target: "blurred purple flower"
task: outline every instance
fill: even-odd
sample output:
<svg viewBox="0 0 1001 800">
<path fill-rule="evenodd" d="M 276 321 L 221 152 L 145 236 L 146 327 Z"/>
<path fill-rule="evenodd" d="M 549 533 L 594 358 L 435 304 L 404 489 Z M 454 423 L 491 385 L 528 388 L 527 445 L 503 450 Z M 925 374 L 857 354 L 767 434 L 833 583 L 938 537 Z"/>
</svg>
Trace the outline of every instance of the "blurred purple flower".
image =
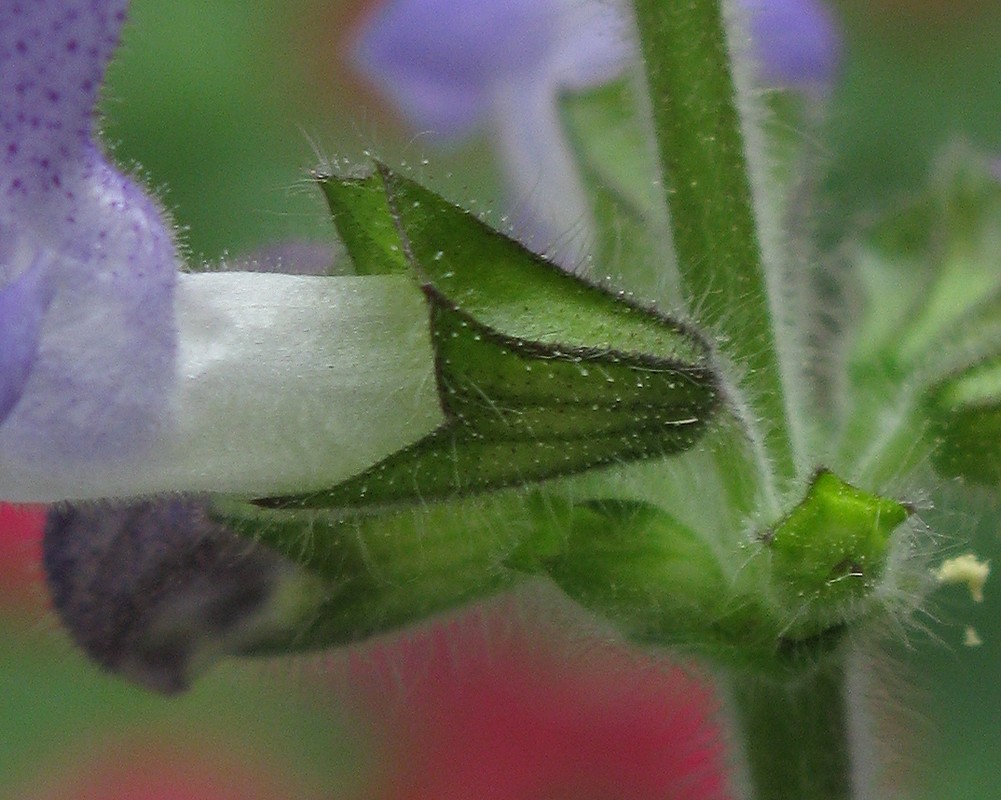
<svg viewBox="0 0 1001 800">
<path fill-rule="evenodd" d="M 620 74 L 631 56 L 624 19 L 617 7 L 592 0 L 403 0 L 384 4 L 361 39 L 358 51 L 359 64 L 409 116 L 414 124 L 444 138 L 468 134 L 492 109 L 508 88 L 547 90 L 551 93 L 595 86 Z"/>
<path fill-rule="evenodd" d="M 494 135 L 511 194 L 522 208 L 513 224 L 524 242 L 537 250 L 555 249 L 557 258 L 570 265 L 578 261 L 591 224 L 583 187 L 558 115 L 558 95 L 597 86 L 621 75 L 636 56 L 625 5 L 615 0 L 389 0 L 374 14 L 362 32 L 355 55 L 359 69 L 393 100 L 414 127 L 442 140 L 453 140 L 485 125 Z M 763 81 L 801 88 L 823 84 L 833 77 L 839 43 L 831 16 L 818 0 L 742 0 L 749 18 L 755 52 Z"/>
<path fill-rule="evenodd" d="M 570 265 L 578 261 L 591 221 L 581 182 L 563 131 L 556 100 L 561 92 L 585 89 L 609 81 L 621 73 L 634 57 L 626 18 L 619 7 L 592 0 L 401 0 L 385 4 L 362 35 L 356 55 L 360 68 L 398 104 L 417 128 L 447 140 L 466 135 L 485 122 L 492 126 L 512 195 L 520 201 L 514 225 L 525 244 L 538 250 L 554 250 L 558 259 Z"/>
<path fill-rule="evenodd" d="M 810 90 L 822 89 L 832 83 L 836 75 L 840 53 L 840 38 L 835 18 L 829 7 L 820 0 L 740 0 L 749 15 L 752 42 L 761 80 L 764 84 Z"/>
<path fill-rule="evenodd" d="M 388 0 L 377 10 L 362 33 L 355 55 L 358 66 L 402 109 L 413 125 L 437 137 L 452 138 L 467 135 L 493 115 L 502 124 L 497 98 L 513 88 L 523 95 L 544 87 L 552 102 L 559 92 L 591 88 L 619 76 L 635 55 L 624 5 L 616 0 Z M 749 18 L 754 49 L 764 83 L 797 87 L 832 81 L 839 56 L 839 37 L 831 11 L 819 0 L 740 0 L 740 5 Z"/>
<path fill-rule="evenodd" d="M 104 69 L 116 45 L 127 0 L 12 0 L 0 4 L 0 453 L 0 467 L 12 463 L 44 473 L 54 463 L 126 458 L 150 443 L 162 421 L 174 372 L 173 290 L 178 263 L 170 235 L 155 204 L 132 181 L 113 168 L 93 140 L 94 109 Z"/>
</svg>

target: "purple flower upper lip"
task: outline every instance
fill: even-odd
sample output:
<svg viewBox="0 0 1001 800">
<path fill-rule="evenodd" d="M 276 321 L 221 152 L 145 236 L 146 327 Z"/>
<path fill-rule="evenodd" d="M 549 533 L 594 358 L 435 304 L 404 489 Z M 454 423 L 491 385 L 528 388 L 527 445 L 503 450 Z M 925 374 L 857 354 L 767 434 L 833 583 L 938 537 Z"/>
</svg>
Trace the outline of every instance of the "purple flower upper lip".
<svg viewBox="0 0 1001 800">
<path fill-rule="evenodd" d="M 164 423 L 174 372 L 175 342 L 172 295 L 179 262 L 168 230 L 156 205 L 135 183 L 111 166 L 93 139 L 94 109 L 105 67 L 114 52 L 128 0 L 8 0 L 0 5 L 0 466 L 15 462 L 45 471 L 49 464 L 127 458 L 147 447 Z"/>
</svg>

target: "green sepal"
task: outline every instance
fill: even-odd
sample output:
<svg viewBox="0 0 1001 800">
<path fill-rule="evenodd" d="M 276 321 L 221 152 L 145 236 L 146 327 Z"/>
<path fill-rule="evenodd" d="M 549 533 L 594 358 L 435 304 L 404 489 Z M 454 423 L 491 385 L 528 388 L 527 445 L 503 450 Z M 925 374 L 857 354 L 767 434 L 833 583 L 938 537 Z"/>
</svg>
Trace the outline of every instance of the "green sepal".
<svg viewBox="0 0 1001 800">
<path fill-rule="evenodd" d="M 325 175 L 318 176 L 317 181 L 327 201 L 337 231 L 348 252 L 354 266 L 354 272 L 359 275 L 402 273 L 409 269 L 403 253 L 398 233 L 390 211 L 383 182 L 379 174 L 372 173 L 366 176 L 353 178 L 336 178 Z"/>
<path fill-rule="evenodd" d="M 295 512 L 267 510 L 245 502 L 218 500 L 213 511 L 215 519 L 240 535 L 269 546 L 320 580 L 325 591 L 314 594 L 311 612 L 290 617 L 286 636 L 270 646 L 295 651 L 357 642 L 377 634 L 425 621 L 428 617 L 488 597 L 508 588 L 523 575 L 505 566 L 505 561 L 521 542 L 536 534 L 534 524 L 520 497 L 509 495 L 477 500 L 373 515 L 338 516 L 330 512 Z"/>
<path fill-rule="evenodd" d="M 779 522 L 760 537 L 770 558 L 772 578 L 777 603 L 787 617 L 785 637 L 800 639 L 815 636 L 832 627 L 845 624 L 864 614 L 866 598 L 871 597 L 883 577 L 890 549 L 890 534 L 911 515 L 908 507 L 898 501 L 873 494 L 851 486 L 829 471 L 821 469 L 815 476 L 803 500 Z"/>
<path fill-rule="evenodd" d="M 428 436 L 331 489 L 295 496 L 262 499 L 260 505 L 279 508 L 358 507 L 440 499 L 561 476 L 612 463 L 667 455 L 687 449 L 702 435 L 720 402 L 720 392 L 709 362 L 709 346 L 693 329 L 564 272 L 423 187 L 379 167 L 402 250 L 427 298 L 439 398 L 447 423 Z"/>
<path fill-rule="evenodd" d="M 715 619 L 722 615 L 727 592 L 719 562 L 705 541 L 666 512 L 650 504 L 637 501 L 607 499 L 591 501 L 557 508 L 551 499 L 546 510 L 558 519 L 551 529 L 564 532 L 561 538 L 550 545 L 549 551 L 527 552 L 526 545 L 516 554 L 523 564 L 534 561 L 575 601 L 617 623 L 622 631 L 638 641 L 701 649 Z M 539 547 L 537 540 L 528 540 L 527 546 Z"/>
<path fill-rule="evenodd" d="M 450 203 L 429 190 L 380 166 L 389 200 L 411 268 L 419 281 L 462 311 L 497 333 L 565 350 L 579 348 L 612 355 L 617 353 L 648 354 L 653 358 L 688 364 L 703 364 L 708 357 L 708 344 L 693 327 L 628 301 L 621 295 L 587 282 L 524 248 L 520 243 L 490 228 L 474 215 Z"/>
<path fill-rule="evenodd" d="M 1001 484 L 1001 358 L 995 358 L 952 376 L 933 387 L 927 395 L 925 407 L 930 423 L 927 435 L 933 447 L 932 462 L 937 472 L 945 477 L 961 477 L 973 483 L 994 486 Z"/>
</svg>

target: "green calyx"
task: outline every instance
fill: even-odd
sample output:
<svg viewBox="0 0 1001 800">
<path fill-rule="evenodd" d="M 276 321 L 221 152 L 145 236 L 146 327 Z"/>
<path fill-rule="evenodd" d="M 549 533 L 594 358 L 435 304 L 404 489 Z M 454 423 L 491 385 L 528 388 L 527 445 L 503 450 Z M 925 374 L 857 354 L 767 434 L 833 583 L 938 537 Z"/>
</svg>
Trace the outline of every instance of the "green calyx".
<svg viewBox="0 0 1001 800">
<path fill-rule="evenodd" d="M 377 514 L 340 516 L 330 512 L 295 512 L 267 510 L 248 503 L 217 500 L 213 516 L 232 531 L 266 545 L 302 567 L 319 582 L 322 589 L 311 594 L 312 607 L 287 618 L 287 650 L 305 650 L 358 642 L 374 635 L 424 621 L 431 616 L 492 595 L 512 586 L 520 574 L 505 567 L 505 560 L 532 531 L 532 519 L 523 510 L 524 499 L 510 494 L 472 503 L 463 502 Z"/>
<path fill-rule="evenodd" d="M 360 179 L 323 178 L 321 182 L 351 257 L 366 272 L 410 270 L 427 300 L 437 388 L 446 423 L 421 440 L 335 487 L 294 496 L 257 500 L 261 506 L 292 509 L 321 508 L 355 509 L 440 500 L 557 477 L 609 464 L 671 455 L 689 448 L 703 434 L 721 403 L 721 393 L 711 363 L 710 347 L 694 329 L 565 272 L 426 189 L 381 167 L 375 175 Z"/>
<path fill-rule="evenodd" d="M 729 559 L 714 551 L 705 540 L 658 507 L 633 501 L 595 501 L 559 507 L 548 501 L 550 538 L 522 543 L 509 563 L 548 575 L 573 599 L 607 618 L 632 639 L 647 644 L 678 648 L 742 668 L 766 674 L 810 667 L 837 648 L 848 628 L 879 612 L 878 589 L 884 577 L 893 531 L 910 515 L 903 504 L 854 488 L 826 470 L 816 474 L 804 497 L 786 516 Z"/>
<path fill-rule="evenodd" d="M 817 635 L 832 626 L 851 622 L 865 613 L 865 599 L 871 597 L 883 577 L 889 553 L 891 533 L 911 515 L 909 509 L 899 502 L 857 489 L 827 470 L 821 470 L 815 476 L 804 499 L 788 514 L 760 538 L 769 557 L 776 602 L 788 617 L 785 638 L 803 638 Z"/>
</svg>

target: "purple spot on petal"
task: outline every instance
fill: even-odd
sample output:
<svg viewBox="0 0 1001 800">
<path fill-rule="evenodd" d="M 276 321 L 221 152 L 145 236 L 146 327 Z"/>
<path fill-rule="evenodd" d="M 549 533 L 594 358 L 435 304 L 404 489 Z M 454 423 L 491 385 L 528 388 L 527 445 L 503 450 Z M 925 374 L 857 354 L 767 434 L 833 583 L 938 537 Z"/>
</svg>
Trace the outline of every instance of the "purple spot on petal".
<svg viewBox="0 0 1001 800">
<path fill-rule="evenodd" d="M 92 128 L 97 87 L 114 49 L 121 22 L 117 15 L 124 10 L 128 0 L 103 0 L 99 3 L 80 0 L 37 0 L 21 14 L 13 4 L 0 3 L 0 54 L 7 54 L 0 61 L 0 122 L 13 124 L 13 130 L 21 129 L 24 159 L 58 152 L 60 146 L 69 145 L 71 152 L 79 153 L 84 142 L 71 132 L 82 129 L 89 134 Z M 46 182 L 40 179 L 37 184 L 28 186 L 29 192 L 46 191 Z M 53 34 L 64 22 L 73 27 L 60 35 Z M 30 138 L 23 133 L 25 122 L 32 129 Z M 80 43 L 100 45 L 84 51 Z M 80 85 L 89 81 L 89 89 L 81 92 Z M 0 206 L 0 216 L 9 210 Z"/>
</svg>

